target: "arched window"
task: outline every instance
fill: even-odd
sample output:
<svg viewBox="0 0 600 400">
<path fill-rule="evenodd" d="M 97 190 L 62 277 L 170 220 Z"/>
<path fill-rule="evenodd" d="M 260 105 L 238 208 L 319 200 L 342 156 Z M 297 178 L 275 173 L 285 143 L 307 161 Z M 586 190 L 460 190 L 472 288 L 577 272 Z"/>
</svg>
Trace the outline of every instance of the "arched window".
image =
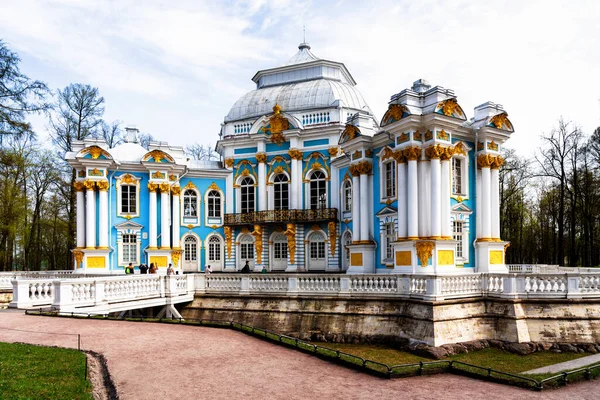
<svg viewBox="0 0 600 400">
<path fill-rule="evenodd" d="M 279 174 L 274 177 L 274 210 L 289 210 L 289 190 L 288 179 L 285 174 Z"/>
<path fill-rule="evenodd" d="M 184 210 L 183 217 L 198 217 L 197 210 L 197 193 L 193 190 L 189 189 L 184 192 Z"/>
<path fill-rule="evenodd" d="M 240 257 L 242 261 L 249 260 L 253 260 L 254 258 L 254 242 L 252 236 L 248 235 L 244 235 L 240 240 Z"/>
<path fill-rule="evenodd" d="M 320 233 L 313 233 L 310 237 L 310 252 L 309 256 L 311 260 L 325 260 L 325 240 L 324 236 Z"/>
<path fill-rule="evenodd" d="M 208 218 L 221 218 L 221 196 L 219 192 L 215 190 L 211 190 L 208 194 Z"/>
<path fill-rule="evenodd" d="M 345 270 L 348 268 L 350 260 L 350 250 L 348 246 L 352 244 L 352 237 L 351 233 L 347 230 L 342 237 L 342 241 L 343 261 L 343 269 Z"/>
<path fill-rule="evenodd" d="M 208 245 L 208 262 L 216 262 L 221 261 L 221 240 L 218 236 L 214 235 L 210 237 Z"/>
<path fill-rule="evenodd" d="M 346 180 L 343 185 L 342 195 L 343 201 L 342 206 L 343 204 L 343 211 L 346 212 L 351 212 L 352 210 L 352 184 L 350 180 Z"/>
<path fill-rule="evenodd" d="M 241 198 L 241 213 L 247 213 L 255 211 L 255 193 L 254 180 L 250 177 L 246 177 L 240 182 Z"/>
<path fill-rule="evenodd" d="M 383 192 L 383 198 L 392 198 L 396 196 L 396 165 L 395 161 L 388 161 L 383 164 L 383 183 L 384 187 Z"/>
<path fill-rule="evenodd" d="M 310 209 L 319 209 L 326 208 L 327 203 L 326 182 L 325 175 L 322 171 L 316 170 L 311 174 L 310 181 Z"/>
</svg>

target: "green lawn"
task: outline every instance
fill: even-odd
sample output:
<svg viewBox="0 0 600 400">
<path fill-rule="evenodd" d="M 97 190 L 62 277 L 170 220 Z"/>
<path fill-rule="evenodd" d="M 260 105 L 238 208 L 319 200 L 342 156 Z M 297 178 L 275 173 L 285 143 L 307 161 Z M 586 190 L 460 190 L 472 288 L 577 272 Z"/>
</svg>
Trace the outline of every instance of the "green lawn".
<svg viewBox="0 0 600 400">
<path fill-rule="evenodd" d="M 447 358 L 447 360 L 454 360 L 516 374 L 533 369 L 545 366 L 559 363 L 590 355 L 586 353 L 563 353 L 541 352 L 531 354 L 526 356 L 522 356 L 504 351 L 494 348 L 489 348 L 473 352 L 458 354 Z M 433 360 L 418 356 L 410 353 L 379 345 L 342 344 L 330 343 L 318 343 L 318 345 L 338 350 L 392 366 L 395 365 L 432 361 Z"/>
<path fill-rule="evenodd" d="M 0 399 L 91 399 L 91 385 L 85 378 L 86 355 L 76 350 L 46 347 L 22 344 L 0 343 Z"/>
</svg>

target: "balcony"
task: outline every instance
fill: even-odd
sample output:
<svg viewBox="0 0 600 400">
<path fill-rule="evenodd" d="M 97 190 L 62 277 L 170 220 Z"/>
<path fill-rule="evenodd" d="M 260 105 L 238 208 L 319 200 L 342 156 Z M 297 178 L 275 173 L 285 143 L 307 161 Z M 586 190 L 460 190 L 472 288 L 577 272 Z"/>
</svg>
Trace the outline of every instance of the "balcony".
<svg viewBox="0 0 600 400">
<path fill-rule="evenodd" d="M 225 225 L 233 226 L 238 225 L 269 224 L 294 223 L 304 223 L 330 221 L 337 221 L 338 210 L 334 208 L 319 208 L 321 209 L 297 210 L 274 210 L 258 211 L 246 213 L 225 214 Z"/>
</svg>

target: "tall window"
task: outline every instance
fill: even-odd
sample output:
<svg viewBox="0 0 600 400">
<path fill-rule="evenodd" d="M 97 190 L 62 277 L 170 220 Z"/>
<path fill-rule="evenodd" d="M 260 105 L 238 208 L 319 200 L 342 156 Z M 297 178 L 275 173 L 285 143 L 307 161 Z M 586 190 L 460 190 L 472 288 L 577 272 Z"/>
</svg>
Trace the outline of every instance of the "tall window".
<svg viewBox="0 0 600 400">
<path fill-rule="evenodd" d="M 346 212 L 351 212 L 352 210 L 352 186 L 351 181 L 347 180 L 346 180 L 343 185 L 343 211 Z"/>
<path fill-rule="evenodd" d="M 457 241 L 456 246 L 456 258 L 464 258 L 463 249 L 463 222 L 457 221 L 453 221 L 453 239 Z"/>
<path fill-rule="evenodd" d="M 346 232 L 343 237 L 343 243 L 342 241 L 343 248 L 345 265 L 346 267 L 349 265 L 350 257 L 350 250 L 348 246 L 353 243 L 352 242 L 352 236 L 350 232 Z"/>
<path fill-rule="evenodd" d="M 383 164 L 384 166 L 384 193 L 386 198 L 396 197 L 396 173 L 395 162 L 391 161 L 392 162 L 387 162 Z"/>
<path fill-rule="evenodd" d="M 462 166 L 463 160 L 459 158 L 453 157 L 452 160 L 452 193 L 456 195 L 464 194 L 462 190 L 463 170 Z"/>
<path fill-rule="evenodd" d="M 187 261 L 196 261 L 197 259 L 197 241 L 195 237 L 190 235 L 185 238 L 184 245 L 184 260 Z"/>
<path fill-rule="evenodd" d="M 323 236 L 324 235 L 313 233 L 310 238 L 310 258 L 313 260 L 325 260 L 325 242 Z"/>
<path fill-rule="evenodd" d="M 310 209 L 319 209 L 326 208 L 327 203 L 326 184 L 325 174 L 321 171 L 315 171 L 311 174 L 310 183 Z"/>
<path fill-rule="evenodd" d="M 274 210 L 285 210 L 289 209 L 289 190 L 288 179 L 285 174 L 277 174 L 274 179 Z"/>
<path fill-rule="evenodd" d="M 123 234 L 122 237 L 122 255 L 124 264 L 133 263 L 137 263 L 137 235 L 133 234 Z"/>
<path fill-rule="evenodd" d="M 241 193 L 241 213 L 247 213 L 255 211 L 255 192 L 254 181 L 251 177 L 247 177 L 242 180 L 240 185 Z"/>
<path fill-rule="evenodd" d="M 121 185 L 121 213 L 126 214 L 136 214 L 136 206 L 137 186 L 131 185 Z"/>
<path fill-rule="evenodd" d="M 246 236 L 241 240 L 240 245 L 240 258 L 243 260 L 252 260 L 254 257 L 254 244 L 252 241 L 251 237 L 247 236 Z"/>
<path fill-rule="evenodd" d="M 221 259 L 221 241 L 219 237 L 214 235 L 209 239 L 208 252 L 208 261 L 211 262 L 220 261 Z"/>
<path fill-rule="evenodd" d="M 189 189 L 184 192 L 184 217 L 197 217 L 197 193 L 193 190 Z"/>
<path fill-rule="evenodd" d="M 221 196 L 219 192 L 215 190 L 211 190 L 208 194 L 208 218 L 221 218 Z"/>
<path fill-rule="evenodd" d="M 385 260 L 393 260 L 394 248 L 393 244 L 396 238 L 395 228 L 394 226 L 394 222 L 389 222 L 384 225 L 384 229 L 385 251 Z"/>
</svg>

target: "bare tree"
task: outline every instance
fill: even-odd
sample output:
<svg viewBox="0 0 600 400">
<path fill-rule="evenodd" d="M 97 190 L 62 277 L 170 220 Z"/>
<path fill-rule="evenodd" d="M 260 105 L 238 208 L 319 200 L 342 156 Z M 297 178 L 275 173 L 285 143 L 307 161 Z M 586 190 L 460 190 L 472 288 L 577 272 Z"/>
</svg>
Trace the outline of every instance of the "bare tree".
<svg viewBox="0 0 600 400">
<path fill-rule="evenodd" d="M 138 139 L 141 146 L 147 149 L 148 149 L 150 142 L 156 141 L 155 140 L 155 138 L 150 134 L 145 133 L 141 133 L 138 135 Z"/>
<path fill-rule="evenodd" d="M 185 147 L 185 153 L 193 159 L 206 161 L 217 160 L 219 159 L 219 156 L 210 145 L 206 146 L 202 144 L 194 143 Z"/>
<path fill-rule="evenodd" d="M 109 148 L 112 148 L 122 143 L 124 139 L 122 130 L 120 126 L 122 122 L 117 120 L 110 123 L 110 124 L 104 121 L 100 122 L 100 129 L 98 137 L 105 140 Z"/>
<path fill-rule="evenodd" d="M 558 233 L 555 262 L 562 264 L 564 263 L 564 251 L 565 205 L 566 193 L 568 189 L 568 176 L 571 167 L 570 162 L 572 156 L 577 149 L 577 145 L 581 136 L 580 130 L 576 127 L 571 126 L 571 122 L 566 122 L 563 118 L 559 118 L 558 127 L 554 129 L 547 135 L 542 135 L 542 147 L 539 154 L 536 154 L 536 159 L 541 168 L 541 175 L 556 180 L 558 184 Z"/>
<path fill-rule="evenodd" d="M 46 100 L 49 91 L 45 83 L 36 80 L 32 81 L 27 76 L 20 72 L 19 65 L 20 59 L 17 54 L 9 50 L 7 46 L 0 40 L 0 145 L 2 144 L 3 136 L 9 135 L 20 134 L 31 131 L 31 125 L 24 120 L 27 114 L 47 111 L 51 106 Z"/>
</svg>

